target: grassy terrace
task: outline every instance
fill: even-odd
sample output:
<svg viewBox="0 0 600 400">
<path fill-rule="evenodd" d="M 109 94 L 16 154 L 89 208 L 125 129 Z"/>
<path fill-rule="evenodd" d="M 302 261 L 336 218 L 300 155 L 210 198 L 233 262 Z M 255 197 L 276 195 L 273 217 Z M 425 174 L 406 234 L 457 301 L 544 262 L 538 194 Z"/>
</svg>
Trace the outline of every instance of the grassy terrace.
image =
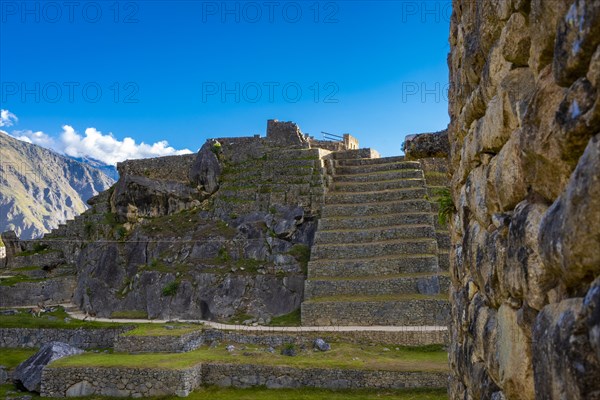
<svg viewBox="0 0 600 400">
<path fill-rule="evenodd" d="M 37 352 L 37 349 L 16 349 L 0 348 L 0 364 L 6 367 L 10 370 L 17 367 L 20 363 L 24 361 Z"/>
<path fill-rule="evenodd" d="M 186 399 L 193 400 L 272 400 L 276 399 L 297 400 L 377 400 L 381 399 L 408 400 L 448 400 L 446 390 L 436 389 L 396 391 L 392 390 L 381 391 L 365 390 L 341 391 L 332 391 L 306 388 L 300 389 L 280 389 L 276 390 L 261 388 L 239 389 L 209 387 L 200 389 L 191 393 Z M 23 393 L 7 394 L 16 390 L 12 384 L 0 385 L 0 398 L 9 399 L 23 395 Z M 91 397 L 77 398 L 73 397 L 69 399 L 78 400 L 113 399 L 108 397 L 90 396 Z M 180 398 L 173 396 L 151 398 L 158 400 L 175 400 Z M 34 393 L 26 393 L 36 400 L 42 398 Z M 42 399 L 52 399 L 46 397 Z"/>
<path fill-rule="evenodd" d="M 307 302 L 317 303 L 320 302 L 362 302 L 375 301 L 379 302 L 392 301 L 425 300 L 448 300 L 448 294 L 443 293 L 436 295 L 410 294 L 396 294 L 371 296 L 357 295 L 356 296 L 350 295 L 342 295 L 326 297 L 319 297 L 311 299 Z"/>
<path fill-rule="evenodd" d="M 299 368 L 326 368 L 405 371 L 448 372 L 447 353 L 441 346 L 432 346 L 417 348 L 374 346 L 362 346 L 344 343 L 334 343 L 330 352 L 320 352 L 309 350 L 300 351 L 297 357 L 291 357 L 267 352 L 263 347 L 248 346 L 242 351 L 240 345 L 236 346 L 237 350 L 231 353 L 226 350 L 224 345 L 214 348 L 201 348 L 192 352 L 177 354 L 149 354 L 91 353 L 60 359 L 52 364 L 50 368 L 73 367 L 108 367 L 141 368 L 182 369 L 204 362 L 287 366 Z"/>
<path fill-rule="evenodd" d="M 100 328 L 122 328 L 128 326 L 124 324 L 109 323 L 90 321 L 83 321 L 75 319 L 71 319 L 65 311 L 59 307 L 56 311 L 44 313 L 39 317 L 35 317 L 26 310 L 19 310 L 19 313 L 15 315 L 4 315 L 0 316 L 0 328 L 35 328 L 40 329 L 44 328 L 65 329 L 72 329 L 85 328 L 89 329 Z"/>
<path fill-rule="evenodd" d="M 204 326 L 198 324 L 170 323 L 168 324 L 142 324 L 136 325 L 136 328 L 123 334 L 123 336 L 181 336 L 192 332 L 201 331 Z"/>
</svg>

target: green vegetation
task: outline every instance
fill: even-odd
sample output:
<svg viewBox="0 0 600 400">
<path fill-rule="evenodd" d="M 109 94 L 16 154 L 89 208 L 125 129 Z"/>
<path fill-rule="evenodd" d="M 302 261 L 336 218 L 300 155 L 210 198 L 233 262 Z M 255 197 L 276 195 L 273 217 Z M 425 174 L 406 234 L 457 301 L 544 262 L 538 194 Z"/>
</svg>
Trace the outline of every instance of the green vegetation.
<svg viewBox="0 0 600 400">
<path fill-rule="evenodd" d="M 448 400 L 446 389 L 423 389 L 401 390 L 351 390 L 333 391 L 309 388 L 291 389 L 267 389 L 263 387 L 242 389 L 211 387 L 199 389 L 191 393 L 186 399 L 193 400 L 271 400 L 275 399 L 298 400 L 320 400 L 324 399 L 333 400 L 430 400 Z M 7 394 L 16 391 L 15 386 L 10 384 L 0 385 L 0 398 L 12 399 L 11 396 L 18 397 L 24 393 Z M 112 398 L 99 396 L 91 396 L 80 398 L 74 397 L 69 399 L 78 400 L 87 400 L 104 399 L 108 400 Z M 176 400 L 181 399 L 174 396 L 152 397 L 155 400 Z M 33 392 L 26 394 L 36 400 L 43 398 Z M 53 399 L 44 397 L 43 399 Z"/>
<path fill-rule="evenodd" d="M 228 263 L 230 259 L 230 257 L 226 247 L 221 247 L 218 252 L 218 254 L 217 259 L 222 263 Z"/>
<path fill-rule="evenodd" d="M 211 149 L 211 150 L 215 155 L 219 156 L 221 153 L 222 149 L 222 145 L 217 140 L 213 145 Z"/>
<path fill-rule="evenodd" d="M 427 295 L 414 293 L 415 294 L 395 294 L 371 296 L 359 295 L 341 295 L 325 297 L 312 298 L 307 302 L 353 302 L 365 302 L 374 301 L 378 302 L 385 301 L 396 301 L 419 300 L 448 300 L 448 295 L 446 294 Z"/>
<path fill-rule="evenodd" d="M 304 272 L 306 273 L 308 269 L 308 263 L 310 259 L 310 247 L 306 245 L 300 244 L 295 244 L 291 249 L 288 254 L 294 257 L 300 264 Z"/>
<path fill-rule="evenodd" d="M 21 363 L 36 353 L 38 349 L 18 349 L 0 348 L 0 364 L 4 366 L 8 369 L 12 369 L 16 367 Z"/>
<path fill-rule="evenodd" d="M 180 283 L 178 281 L 174 281 L 165 285 L 162 290 L 162 295 L 166 297 L 168 296 L 172 296 L 176 295 L 177 291 L 178 291 Z"/>
<path fill-rule="evenodd" d="M 0 237 L 0 247 L 5 247 L 4 243 L 3 242 Z"/>
<path fill-rule="evenodd" d="M 127 326 L 122 324 L 88 321 L 83 321 L 70 318 L 63 308 L 59 307 L 58 309 L 52 312 L 43 313 L 40 317 L 35 317 L 26 310 L 21 310 L 15 315 L 4 315 L 0 316 L 0 328 L 39 328 L 72 329 L 85 328 L 89 329 L 100 328 L 122 328 Z"/>
<path fill-rule="evenodd" d="M 55 251 L 57 250 L 51 250 L 49 249 L 47 244 L 35 243 L 32 249 L 33 250 L 24 251 L 19 253 L 14 256 L 19 257 L 29 256 L 37 254 L 43 254 Z"/>
<path fill-rule="evenodd" d="M 125 311 L 116 311 L 111 313 L 111 318 L 116 319 L 148 319 L 148 315 L 147 312 L 143 311 L 133 310 L 129 310 Z"/>
<path fill-rule="evenodd" d="M 0 278 L 0 286 L 15 286 L 16 284 L 30 282 L 38 282 L 46 280 L 43 278 L 32 278 L 26 275 L 20 274 L 19 274 L 5 278 Z"/>
<path fill-rule="evenodd" d="M 371 390 L 356 390 L 332 391 L 308 388 L 296 389 L 280 389 L 276 390 L 261 388 L 240 389 L 220 388 L 215 388 L 211 387 L 192 392 L 187 399 L 194 400 L 208 399 L 215 400 L 271 400 L 275 399 L 298 400 L 320 400 L 324 399 L 333 400 L 383 400 L 387 399 L 402 400 L 447 400 L 448 396 L 445 389 L 409 390 L 404 391 L 396 390 L 383 390 L 379 391 Z"/>
<path fill-rule="evenodd" d="M 452 214 L 456 213 L 456 208 L 450 193 L 449 189 L 445 188 L 437 191 L 439 208 L 438 211 L 438 220 L 440 225 L 445 226 L 448 220 Z"/>
<path fill-rule="evenodd" d="M 201 331 L 204 327 L 200 324 L 179 323 L 157 324 L 146 323 L 137 325 L 135 329 L 129 331 L 123 334 L 123 336 L 181 336 L 192 332 Z M 167 328 L 168 325 L 171 328 Z"/>
<path fill-rule="evenodd" d="M 272 318 L 271 323 L 270 321 L 269 326 L 301 326 L 301 311 L 302 310 L 298 309 L 288 314 Z"/>
<path fill-rule="evenodd" d="M 345 343 L 334 343 L 331 350 L 327 352 L 317 352 L 310 350 L 298 352 L 298 356 L 292 357 L 266 352 L 264 348 L 255 346 L 246 346 L 243 352 L 228 353 L 222 345 L 216 348 L 208 348 L 204 347 L 194 351 L 178 354 L 176 358 L 171 354 L 159 353 L 155 354 L 89 353 L 61 359 L 51 364 L 50 368 L 71 367 L 111 367 L 134 368 L 156 368 L 177 369 L 188 368 L 201 362 L 240 363 L 247 363 L 251 359 L 253 364 L 262 365 L 277 365 L 301 368 L 325 368 L 408 371 L 448 372 L 447 351 L 432 351 L 429 347 L 424 350 L 417 348 L 386 348 L 382 346 L 363 346 Z"/>
</svg>

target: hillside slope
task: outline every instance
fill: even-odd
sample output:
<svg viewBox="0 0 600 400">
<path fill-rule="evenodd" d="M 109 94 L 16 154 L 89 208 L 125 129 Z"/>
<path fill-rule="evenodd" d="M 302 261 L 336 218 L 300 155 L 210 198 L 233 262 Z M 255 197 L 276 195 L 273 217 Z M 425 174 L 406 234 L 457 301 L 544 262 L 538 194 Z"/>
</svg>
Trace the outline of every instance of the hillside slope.
<svg viewBox="0 0 600 400">
<path fill-rule="evenodd" d="M 99 170 L 39 146 L 17 140 L 0 131 L 0 231 L 13 230 L 23 239 L 38 237 L 67 220 L 75 217 L 87 209 L 86 200 L 107 189 L 115 182 Z"/>
</svg>

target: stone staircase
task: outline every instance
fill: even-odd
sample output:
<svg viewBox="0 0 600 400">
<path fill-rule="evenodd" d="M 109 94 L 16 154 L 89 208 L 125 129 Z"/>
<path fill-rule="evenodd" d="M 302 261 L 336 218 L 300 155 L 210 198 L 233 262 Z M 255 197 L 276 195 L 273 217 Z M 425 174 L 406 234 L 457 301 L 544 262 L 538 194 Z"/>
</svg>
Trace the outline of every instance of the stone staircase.
<svg viewBox="0 0 600 400">
<path fill-rule="evenodd" d="M 449 308 L 446 294 L 449 283 L 448 275 L 440 270 L 438 260 L 438 243 L 431 204 L 420 163 L 405 161 L 403 157 L 377 158 L 352 158 L 352 152 L 335 154 L 339 158 L 333 161 L 335 171 L 332 188 L 327 194 L 308 266 L 308 278 L 305 285 L 305 301 L 302 305 L 302 324 L 307 326 L 318 325 L 412 325 L 447 325 Z"/>
</svg>

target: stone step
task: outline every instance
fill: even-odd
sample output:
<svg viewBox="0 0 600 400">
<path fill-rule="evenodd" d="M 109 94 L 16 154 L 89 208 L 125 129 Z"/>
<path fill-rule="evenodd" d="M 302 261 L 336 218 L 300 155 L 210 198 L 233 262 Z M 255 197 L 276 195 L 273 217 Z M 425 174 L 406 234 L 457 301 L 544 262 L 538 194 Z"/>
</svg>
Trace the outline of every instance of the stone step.
<svg viewBox="0 0 600 400">
<path fill-rule="evenodd" d="M 362 296 L 391 295 L 398 294 L 415 294 L 431 295 L 448 292 L 449 284 L 449 278 L 447 275 L 427 274 L 415 274 L 413 275 L 400 275 L 367 277 L 345 278 L 318 278 L 307 280 L 305 286 L 305 300 L 309 300 L 312 298 L 336 296 L 350 296 L 358 293 Z"/>
<path fill-rule="evenodd" d="M 386 240 L 390 240 L 412 238 L 435 238 L 435 231 L 431 225 L 409 225 L 407 226 L 381 227 L 366 229 L 358 229 L 317 231 L 315 238 L 315 243 L 320 245 L 327 244 L 333 244 L 337 243 L 341 244 L 360 243 Z"/>
<path fill-rule="evenodd" d="M 311 254 L 311 260 L 326 259 L 348 259 L 407 254 L 437 254 L 437 242 L 433 239 L 405 239 L 403 240 L 396 240 L 373 242 L 354 244 L 338 244 L 324 245 L 316 244 L 312 247 Z"/>
<path fill-rule="evenodd" d="M 450 252 L 447 250 L 440 250 L 438 253 L 438 261 L 439 267 L 441 271 L 449 271 L 450 267 Z"/>
<path fill-rule="evenodd" d="M 375 172 L 362 174 L 340 175 L 335 176 L 334 181 L 335 183 L 344 182 L 374 182 L 394 180 L 405 179 L 422 179 L 424 178 L 422 170 L 418 169 L 404 169 L 400 170 L 390 171 Z"/>
<path fill-rule="evenodd" d="M 422 254 L 418 255 L 396 255 L 392 257 L 378 257 L 344 260 L 335 260 L 329 259 L 315 260 L 308 262 L 308 278 L 312 279 L 315 277 L 355 277 L 373 275 L 387 275 L 421 273 L 432 273 L 438 271 L 438 257 L 434 254 Z"/>
<path fill-rule="evenodd" d="M 401 162 L 405 161 L 405 156 L 393 156 L 395 157 L 375 158 L 349 159 L 337 160 L 338 166 L 352 166 L 371 165 L 392 163 L 397 162 Z"/>
<path fill-rule="evenodd" d="M 426 188 L 403 188 L 405 189 L 388 190 L 384 191 L 351 193 L 343 193 L 333 192 L 328 194 L 325 201 L 329 204 L 358 204 L 401 200 L 420 199 L 425 199 L 427 194 Z"/>
<path fill-rule="evenodd" d="M 447 325 L 450 321 L 450 306 L 446 295 L 431 296 L 419 295 L 399 295 L 395 296 L 375 296 L 353 297 L 323 298 L 316 298 L 303 302 L 301 308 L 302 326 L 360 326 L 383 325 L 434 326 Z"/>
<path fill-rule="evenodd" d="M 379 154 L 376 150 L 368 148 L 361 148 L 363 149 L 358 149 L 342 151 L 333 153 L 333 158 L 336 160 L 361 159 L 375 159 L 380 158 Z"/>
<path fill-rule="evenodd" d="M 377 216 L 387 214 L 410 213 L 429 213 L 431 209 L 429 201 L 423 200 L 405 200 L 401 201 L 377 202 L 358 204 L 327 204 L 323 206 L 322 217 L 347 216 L 347 217 L 368 216 Z"/>
<path fill-rule="evenodd" d="M 394 180 L 371 182 L 334 182 L 332 189 L 332 194 L 336 192 L 370 192 L 418 187 L 424 187 L 425 180 L 421 179 L 394 179 Z"/>
<path fill-rule="evenodd" d="M 372 173 L 389 171 L 412 170 L 420 169 L 420 162 L 411 162 L 403 161 L 401 162 L 393 162 L 361 165 L 357 166 L 337 166 L 335 169 L 336 176 L 348 175 L 352 175 Z"/>
<path fill-rule="evenodd" d="M 338 217 L 324 217 L 319 220 L 318 232 L 322 232 L 330 230 L 361 229 L 367 229 L 379 227 L 414 225 L 423 225 L 432 223 L 432 213 L 395 213 L 393 214 L 387 214 L 366 216 Z"/>
<path fill-rule="evenodd" d="M 451 240 L 448 232 L 446 231 L 436 231 L 436 237 L 438 244 L 439 251 L 440 249 L 449 250 L 451 246 Z"/>
</svg>

